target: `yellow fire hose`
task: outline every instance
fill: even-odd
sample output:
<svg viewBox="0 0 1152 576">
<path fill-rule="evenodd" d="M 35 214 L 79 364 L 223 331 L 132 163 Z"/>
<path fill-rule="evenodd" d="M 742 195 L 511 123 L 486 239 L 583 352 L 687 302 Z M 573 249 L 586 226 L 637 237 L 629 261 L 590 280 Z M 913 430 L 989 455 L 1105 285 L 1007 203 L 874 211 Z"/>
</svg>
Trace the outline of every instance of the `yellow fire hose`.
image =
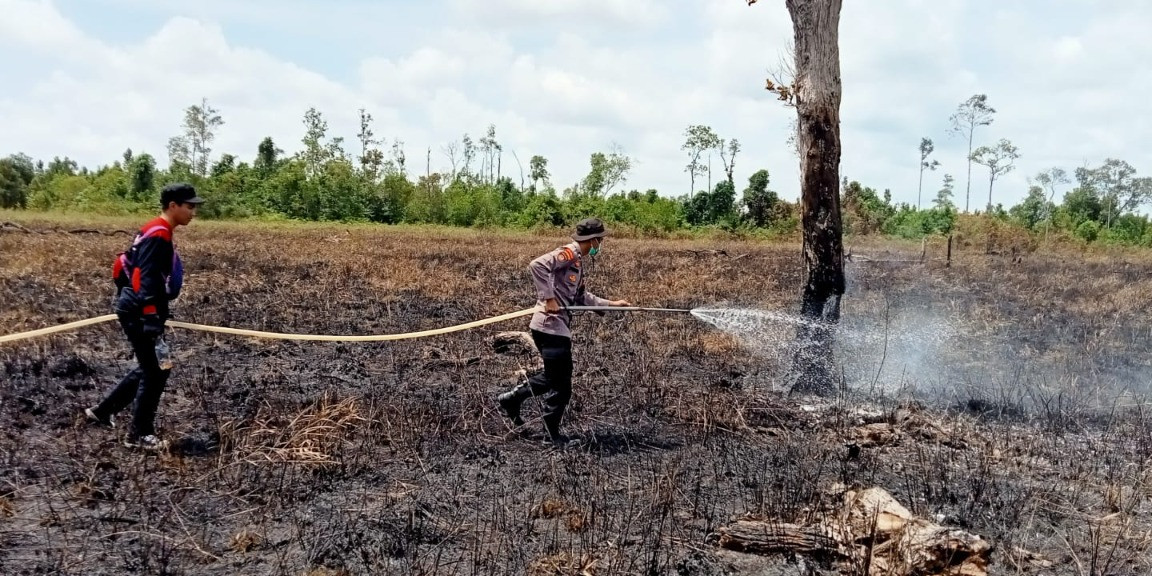
<svg viewBox="0 0 1152 576">
<path fill-rule="evenodd" d="M 280 333 L 197 324 L 172 320 L 167 322 L 166 326 L 203 331 L 273 339 L 315 341 L 346 342 L 388 341 L 419 338 L 460 331 L 495 323 L 528 315 L 538 311 L 538 306 L 454 326 L 427 330 L 394 334 L 372 335 L 317 335 Z M 0 344 L 17 341 L 116 320 L 116 314 L 106 315 L 40 329 L 0 336 Z M 569 310 L 639 311 L 690 312 L 686 309 L 648 308 L 636 307 L 614 307 L 572 306 Z"/>
</svg>

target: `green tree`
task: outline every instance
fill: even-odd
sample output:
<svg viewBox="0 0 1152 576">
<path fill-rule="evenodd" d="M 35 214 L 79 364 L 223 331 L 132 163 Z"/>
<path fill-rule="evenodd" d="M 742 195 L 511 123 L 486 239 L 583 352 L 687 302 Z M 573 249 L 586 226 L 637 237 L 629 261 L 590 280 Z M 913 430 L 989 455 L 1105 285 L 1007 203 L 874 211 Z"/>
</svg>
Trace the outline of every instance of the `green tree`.
<svg viewBox="0 0 1152 576">
<path fill-rule="evenodd" d="M 1000 139 L 996 146 L 982 146 L 971 153 L 970 161 L 986 166 L 989 171 L 989 198 L 987 208 L 988 212 L 993 211 L 992 193 L 995 180 L 1014 169 L 1014 161 L 1020 157 L 1017 149 L 1008 139 Z"/>
<path fill-rule="evenodd" d="M 225 153 L 213 166 L 210 188 L 203 193 L 209 201 L 201 207 L 201 216 L 212 218 L 241 218 L 268 212 L 260 203 L 258 189 L 261 179 L 256 171 L 245 162 L 237 164 L 234 156 Z"/>
<path fill-rule="evenodd" d="M 882 231 L 886 221 L 895 214 L 896 210 L 891 204 L 891 195 L 889 190 L 885 190 L 882 197 L 875 189 L 864 186 L 857 181 L 849 181 L 845 178 L 842 184 L 842 198 L 844 225 L 845 230 L 853 234 L 864 235 Z"/>
<path fill-rule="evenodd" d="M 942 186 L 933 201 L 934 209 L 942 210 L 949 209 L 955 209 L 955 205 L 952 200 L 954 196 L 954 177 L 950 174 L 944 174 Z"/>
<path fill-rule="evenodd" d="M 581 190 L 586 194 L 596 197 L 602 197 L 608 194 L 615 186 L 625 183 L 633 165 L 633 161 L 618 145 L 614 145 L 611 152 L 607 154 L 600 152 L 593 153 L 590 157 L 590 167 L 589 172 L 584 178 L 581 185 Z"/>
<path fill-rule="evenodd" d="M 65 175 L 69 176 L 76 175 L 80 169 L 77 162 L 67 157 L 62 158 L 58 157 L 54 157 L 48 164 L 43 174 L 48 177 L 54 177 L 60 175 Z"/>
<path fill-rule="evenodd" d="M 681 149 L 687 152 L 689 161 L 684 170 L 690 174 L 690 199 L 695 193 L 695 180 L 697 176 L 705 174 L 707 170 L 706 166 L 700 162 L 700 158 L 706 152 L 720 146 L 720 140 L 711 127 L 704 125 L 691 125 L 684 131 L 685 141 Z"/>
<path fill-rule="evenodd" d="M 726 180 L 722 180 L 716 184 L 708 200 L 708 219 L 710 223 L 723 224 L 734 224 L 737 219 L 736 194 L 734 186 Z"/>
<path fill-rule="evenodd" d="M 211 170 L 211 176 L 214 180 L 219 178 L 224 175 L 234 171 L 236 168 L 236 156 L 225 152 L 213 166 Z"/>
<path fill-rule="evenodd" d="M 768 171 L 762 168 L 750 176 L 748 186 L 744 189 L 742 202 L 746 210 L 746 217 L 755 227 L 766 228 L 772 224 L 773 211 L 779 200 L 777 193 L 768 189 L 770 180 Z"/>
<path fill-rule="evenodd" d="M 1045 221 L 1049 211 L 1043 187 L 1032 185 L 1025 199 L 1021 203 L 1009 209 L 1009 216 L 1021 225 L 1031 230 L 1036 229 L 1040 223 Z"/>
<path fill-rule="evenodd" d="M 552 190 L 545 190 L 532 197 L 523 211 L 519 219 L 521 225 L 528 227 L 540 226 L 559 227 L 565 225 L 565 209 L 563 203 Z"/>
<path fill-rule="evenodd" d="M 445 223 L 445 207 L 442 187 L 443 183 L 443 174 L 433 173 L 428 175 L 420 177 L 414 188 L 413 193 L 405 209 L 405 221 L 416 223 Z"/>
<path fill-rule="evenodd" d="M 129 194 L 132 200 L 138 202 L 146 202 L 153 200 L 157 169 L 155 159 L 149 154 L 145 153 L 134 157 L 128 166 Z"/>
<path fill-rule="evenodd" d="M 277 168 L 280 156 L 285 152 L 276 146 L 271 137 L 265 137 L 258 146 L 257 154 L 253 166 L 259 178 L 264 179 L 270 177 Z"/>
<path fill-rule="evenodd" d="M 307 110 L 304 117 L 305 133 L 302 139 L 304 149 L 298 153 L 304 164 L 306 176 L 310 178 L 315 177 L 320 174 L 324 163 L 332 157 L 332 151 L 325 142 L 327 133 L 328 125 L 321 112 L 312 107 Z"/>
<path fill-rule="evenodd" d="M 185 109 L 182 135 L 172 137 L 169 141 L 168 147 L 171 164 L 180 163 L 186 164 L 192 173 L 201 177 L 207 176 L 212 143 L 216 136 L 216 132 L 225 122 L 216 110 L 210 106 L 206 98 L 202 98 L 200 105 L 192 105 Z"/>
<path fill-rule="evenodd" d="M 1074 229 L 1086 221 L 1100 222 L 1104 211 L 1099 195 L 1089 184 L 1085 182 L 1066 193 L 1059 211 L 1064 229 Z"/>
<path fill-rule="evenodd" d="M 1092 169 L 1079 168 L 1075 171 L 1076 177 L 1081 186 L 1093 190 L 1099 198 L 1103 209 L 1103 226 L 1109 229 L 1115 217 L 1132 211 L 1148 201 L 1152 194 L 1152 189 L 1147 178 L 1137 178 L 1135 169 L 1125 161 L 1109 158 L 1100 166 Z"/>
<path fill-rule="evenodd" d="M 547 159 L 539 155 L 535 155 L 530 158 L 530 178 L 532 182 L 533 190 L 537 189 L 538 183 L 543 182 L 547 185 L 549 181 L 550 177 L 547 165 Z"/>
<path fill-rule="evenodd" d="M 22 154 L 14 154 L 0 160 L 0 208 L 26 208 L 28 199 L 28 189 L 36 175 L 35 165 L 29 156 Z"/>
</svg>

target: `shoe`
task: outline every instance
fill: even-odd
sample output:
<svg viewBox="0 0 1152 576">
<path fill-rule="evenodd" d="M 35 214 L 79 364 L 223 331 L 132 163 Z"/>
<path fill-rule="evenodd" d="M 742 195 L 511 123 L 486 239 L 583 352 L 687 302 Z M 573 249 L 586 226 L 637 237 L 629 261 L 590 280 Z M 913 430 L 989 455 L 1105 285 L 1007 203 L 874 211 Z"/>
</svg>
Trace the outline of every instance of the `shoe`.
<svg viewBox="0 0 1152 576">
<path fill-rule="evenodd" d="M 163 450 L 167 448 L 167 442 L 154 435 L 147 435 L 139 437 L 130 436 L 125 439 L 124 446 L 131 448 L 138 448 L 146 450 L 155 451 Z"/>
<path fill-rule="evenodd" d="M 558 448 L 574 447 L 581 444 L 581 440 L 575 437 L 571 437 L 561 432 L 558 420 L 545 419 L 545 431 L 544 442 Z"/>
<path fill-rule="evenodd" d="M 572 437 L 562 434 L 558 434 L 552 436 L 546 435 L 544 443 L 558 449 L 572 448 L 580 446 L 583 442 L 580 438 Z"/>
<path fill-rule="evenodd" d="M 501 413 L 512 421 L 513 425 L 517 427 L 522 427 L 524 422 L 520 415 L 521 400 L 518 396 L 516 389 L 499 395 L 497 397 Z"/>
<path fill-rule="evenodd" d="M 115 428 L 115 420 L 110 416 L 106 416 L 102 417 L 98 415 L 94 408 L 86 408 L 84 412 L 87 420 L 100 425 L 111 428 Z"/>
</svg>

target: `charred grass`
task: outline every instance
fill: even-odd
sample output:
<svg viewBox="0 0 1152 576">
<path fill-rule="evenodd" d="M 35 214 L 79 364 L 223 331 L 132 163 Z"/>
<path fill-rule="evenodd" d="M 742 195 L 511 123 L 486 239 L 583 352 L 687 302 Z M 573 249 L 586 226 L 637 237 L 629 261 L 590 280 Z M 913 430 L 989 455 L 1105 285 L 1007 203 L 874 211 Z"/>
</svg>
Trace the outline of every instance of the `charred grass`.
<svg viewBox="0 0 1152 576">
<path fill-rule="evenodd" d="M 0 347 L 0 565 L 12 574 L 722 574 L 745 562 L 716 552 L 710 535 L 733 518 L 750 513 L 798 523 L 825 513 L 834 485 L 880 485 L 917 513 L 989 538 L 996 544 L 994 573 L 1135 574 L 1151 571 L 1152 419 L 1146 399 L 1152 260 L 1071 253 L 990 254 L 960 247 L 947 268 L 936 245 L 924 264 L 882 261 L 918 259 L 919 245 L 858 247 L 873 258 L 852 262 L 845 320 L 860 335 L 839 350 L 850 389 L 832 402 L 787 397 L 782 378 L 786 352 L 752 354 L 743 342 L 687 315 L 582 315 L 575 320 L 576 390 L 566 426 L 586 442 L 577 448 L 556 451 L 509 429 L 492 400 L 529 361 L 493 352 L 484 339 L 499 330 L 526 330 L 527 319 L 433 338 L 382 343 L 285 342 L 183 331 L 171 335 L 179 362 L 161 404 L 158 423 L 173 447 L 161 455 L 141 455 L 119 444 L 129 413 L 121 414 L 117 431 L 90 427 L 80 415 L 132 365 L 128 349 L 114 322 Z M 362 227 L 196 223 L 177 237 L 189 276 L 175 311 L 178 320 L 284 332 L 348 334 L 409 332 L 462 323 L 531 306 L 533 297 L 524 266 L 564 236 Z M 593 292 L 650 306 L 794 309 L 801 271 L 796 246 L 720 240 L 666 241 L 611 239 L 589 282 Z M 5 334 L 108 313 L 107 261 L 127 241 L 123 235 L 0 233 L 0 327 Z M 919 348 L 895 336 L 936 321 L 948 329 Z M 822 567 L 787 558 L 768 573 L 820 573 Z M 535 406 L 527 404 L 528 428 L 540 428 Z"/>
</svg>

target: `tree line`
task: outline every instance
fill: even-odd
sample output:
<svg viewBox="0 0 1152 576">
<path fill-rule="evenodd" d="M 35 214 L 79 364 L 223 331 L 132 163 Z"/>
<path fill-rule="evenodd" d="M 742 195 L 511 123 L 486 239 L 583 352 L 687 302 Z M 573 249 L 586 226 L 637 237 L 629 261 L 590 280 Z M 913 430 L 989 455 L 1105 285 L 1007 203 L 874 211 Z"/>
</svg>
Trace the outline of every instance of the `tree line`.
<svg viewBox="0 0 1152 576">
<path fill-rule="evenodd" d="M 330 134 L 324 115 L 313 107 L 304 112 L 300 150 L 289 155 L 269 136 L 260 141 L 248 160 L 229 153 L 214 154 L 213 143 L 225 121 L 219 111 L 205 99 L 185 109 L 180 132 L 169 139 L 164 166 L 152 154 L 127 150 L 112 163 L 89 169 L 64 156 L 44 162 L 19 153 L 0 159 L 0 208 L 118 214 L 154 211 L 158 190 L 166 181 L 192 181 L 209 201 L 202 209 L 202 217 L 228 219 L 251 218 L 508 227 L 565 226 L 592 214 L 643 233 L 658 234 L 701 228 L 794 235 L 799 229 L 799 207 L 771 190 L 768 170 L 757 170 L 739 187 L 732 174 L 741 148 L 737 138 L 723 138 L 707 125 L 686 126 L 682 148 L 689 187 L 687 194 L 672 196 L 627 185 L 636 161 L 617 145 L 589 155 L 586 175 L 561 189 L 554 185 L 547 158 L 536 154 L 524 162 L 501 144 L 493 124 L 478 139 L 467 133 L 435 151 L 449 168 L 433 171 L 431 147 L 413 163 L 402 140 L 378 137 L 369 111 L 359 109 L 359 130 L 353 143 Z M 1063 168 L 1052 168 L 1034 177 L 1024 201 L 1008 208 L 992 203 L 994 182 L 1011 170 L 1020 153 L 1009 140 L 975 147 L 978 131 L 992 122 L 995 112 L 984 95 L 976 95 L 961 104 L 951 119 L 952 132 L 967 139 L 969 151 L 964 213 L 969 209 L 972 163 L 986 168 L 990 198 L 984 214 L 1041 234 L 1066 233 L 1085 240 L 1152 245 L 1152 229 L 1147 218 L 1134 213 L 1152 197 L 1152 179 L 1136 177 L 1136 170 L 1122 160 L 1108 159 L 1100 165 L 1075 168 L 1071 179 Z M 922 204 L 924 173 L 939 169 L 931 138 L 920 142 L 920 182 L 916 205 L 892 202 L 891 194 L 845 179 L 840 186 L 846 234 L 890 234 L 908 238 L 950 233 L 960 211 L 954 202 L 956 180 L 948 173 L 931 201 Z M 721 172 L 713 178 L 711 156 L 719 156 Z"/>
<path fill-rule="evenodd" d="M 1148 217 L 1137 212 L 1152 200 L 1152 177 L 1138 177 L 1136 169 L 1123 159 L 1109 158 L 1096 165 L 1087 164 L 1073 169 L 1071 174 L 1063 167 L 1051 167 L 1029 177 L 1027 194 L 1021 202 L 1006 209 L 1002 203 L 994 203 L 994 186 L 1001 177 L 1015 169 L 1015 161 L 1022 157 L 1019 148 L 1006 138 L 976 146 L 976 132 L 993 124 L 997 110 L 990 105 L 987 94 L 975 94 L 961 103 L 949 118 L 949 134 L 964 139 L 967 145 L 964 212 L 969 212 L 972 200 L 973 164 L 983 167 L 988 187 L 988 200 L 983 211 L 990 217 L 1005 221 L 1046 237 L 1052 232 L 1063 233 L 1088 242 L 1102 241 L 1107 243 L 1152 246 L 1152 230 Z M 929 210 L 920 210 L 925 172 L 940 169 L 940 162 L 932 158 L 935 142 L 925 136 L 919 144 L 919 184 L 916 209 L 906 206 L 893 207 L 877 200 L 875 190 L 855 188 L 864 212 L 862 225 L 867 228 L 885 227 L 885 232 L 898 232 L 908 237 L 917 228 L 931 230 L 939 221 L 933 213 L 945 209 L 956 210 L 954 176 L 946 173 Z"/>
</svg>

